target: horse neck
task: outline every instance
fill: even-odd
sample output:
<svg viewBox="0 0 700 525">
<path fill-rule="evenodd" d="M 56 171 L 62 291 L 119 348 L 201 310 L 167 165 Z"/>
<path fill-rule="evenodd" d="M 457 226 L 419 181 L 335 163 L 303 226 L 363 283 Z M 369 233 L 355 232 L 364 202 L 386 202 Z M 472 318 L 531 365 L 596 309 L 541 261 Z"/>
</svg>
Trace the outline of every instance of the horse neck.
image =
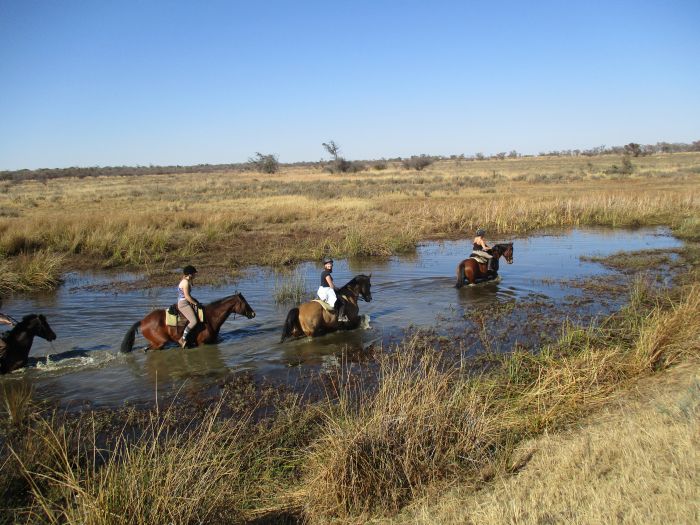
<svg viewBox="0 0 700 525">
<path fill-rule="evenodd" d="M 36 334 L 21 323 L 16 326 L 7 334 L 6 339 L 7 345 L 12 347 L 16 350 L 28 352 L 33 342 L 33 340 Z"/>
<path fill-rule="evenodd" d="M 349 295 L 353 298 L 352 299 L 356 301 L 357 296 L 359 295 L 359 291 L 355 290 L 352 285 L 352 281 L 348 283 L 341 288 L 339 290 L 339 294 L 344 294 Z M 360 285 L 354 284 L 358 287 Z"/>
<path fill-rule="evenodd" d="M 205 306 L 205 322 L 208 322 L 214 330 L 218 331 L 223 324 L 234 311 L 237 305 L 241 304 L 241 299 L 236 295 L 230 298 L 212 306 L 213 305 Z"/>
</svg>

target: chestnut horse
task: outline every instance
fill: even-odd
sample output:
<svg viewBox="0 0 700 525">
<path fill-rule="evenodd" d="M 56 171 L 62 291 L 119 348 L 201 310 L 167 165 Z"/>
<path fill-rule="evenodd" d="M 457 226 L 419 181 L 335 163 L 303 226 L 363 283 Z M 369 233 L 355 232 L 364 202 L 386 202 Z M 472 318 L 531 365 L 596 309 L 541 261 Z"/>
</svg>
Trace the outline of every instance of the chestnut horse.
<svg viewBox="0 0 700 525">
<path fill-rule="evenodd" d="M 43 315 L 30 314 L 26 316 L 9 331 L 3 335 L 0 344 L 0 373 L 6 373 L 25 366 L 28 360 L 28 356 L 35 336 L 38 336 L 52 342 L 57 336 L 51 328 Z"/>
<path fill-rule="evenodd" d="M 461 288 L 465 283 L 466 279 L 470 285 L 477 282 L 486 280 L 490 277 L 487 271 L 487 264 L 482 264 L 473 259 L 469 258 L 460 262 L 457 268 L 457 277 L 456 288 Z M 498 260 L 502 255 L 509 265 L 513 263 L 513 243 L 504 243 L 493 246 L 490 253 L 495 260 L 495 267 L 498 268 Z"/>
<path fill-rule="evenodd" d="M 191 339 L 197 346 L 216 342 L 221 326 L 232 313 L 243 315 L 249 319 L 255 317 L 255 313 L 245 299 L 242 294 L 238 293 L 215 301 L 204 306 L 204 321 L 199 323 L 191 333 Z M 168 341 L 177 342 L 182 336 L 185 326 L 166 326 L 166 314 L 164 309 L 159 309 L 151 312 L 141 320 L 133 324 L 124 337 L 121 347 L 121 352 L 131 352 L 133 347 L 136 331 L 140 329 L 142 334 L 150 343 L 148 349 L 161 349 Z"/>
<path fill-rule="evenodd" d="M 345 300 L 345 313 L 349 320 L 340 324 L 337 319 L 337 313 L 327 311 L 316 301 L 310 301 L 290 310 L 285 321 L 283 332 L 280 343 L 289 337 L 308 336 L 316 336 L 341 329 L 354 329 L 358 327 L 360 321 L 358 299 L 362 298 L 366 303 L 372 300 L 370 276 L 360 274 L 338 290 L 337 295 Z"/>
</svg>

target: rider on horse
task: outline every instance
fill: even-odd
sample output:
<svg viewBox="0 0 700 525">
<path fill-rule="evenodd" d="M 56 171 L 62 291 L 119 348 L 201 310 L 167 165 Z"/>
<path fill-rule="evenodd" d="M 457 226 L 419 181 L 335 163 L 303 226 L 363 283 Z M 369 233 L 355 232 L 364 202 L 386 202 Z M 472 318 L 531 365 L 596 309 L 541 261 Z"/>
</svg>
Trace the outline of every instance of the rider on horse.
<svg viewBox="0 0 700 525">
<path fill-rule="evenodd" d="M 324 269 L 321 274 L 321 283 L 317 291 L 317 295 L 321 300 L 326 302 L 334 308 L 338 305 L 337 311 L 339 322 L 347 322 L 348 318 L 345 314 L 345 305 L 342 299 L 336 296 L 337 289 L 334 284 L 331 274 L 332 273 L 333 261 L 329 256 L 323 259 Z"/>
<path fill-rule="evenodd" d="M 192 297 L 190 293 L 192 286 L 192 282 L 197 272 L 193 265 L 188 265 L 183 268 L 183 276 L 178 286 L 178 297 L 177 308 L 188 321 L 188 325 L 185 328 L 182 337 L 179 341 L 180 347 L 185 348 L 188 344 L 188 334 L 198 325 L 198 317 L 195 308 L 201 308 L 201 304 L 196 299 Z"/>
<path fill-rule="evenodd" d="M 487 259 L 487 270 L 489 274 L 493 275 L 497 272 L 493 266 L 494 259 L 490 252 L 493 249 L 488 244 L 485 237 L 486 233 L 485 229 L 479 228 L 476 232 L 476 236 L 473 241 L 472 255 L 477 255 Z"/>
</svg>

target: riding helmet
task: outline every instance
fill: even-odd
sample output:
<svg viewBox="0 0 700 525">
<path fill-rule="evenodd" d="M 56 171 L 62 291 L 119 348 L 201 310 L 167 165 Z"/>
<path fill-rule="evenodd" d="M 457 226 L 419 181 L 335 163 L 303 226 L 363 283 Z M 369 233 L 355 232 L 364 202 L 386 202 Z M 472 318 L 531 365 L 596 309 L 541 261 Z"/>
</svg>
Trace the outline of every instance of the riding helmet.
<svg viewBox="0 0 700 525">
<path fill-rule="evenodd" d="M 486 232 L 485 230 L 480 228 L 480 229 L 477 230 L 476 233 L 477 236 L 483 236 L 487 233 Z"/>
<path fill-rule="evenodd" d="M 329 257 L 325 257 L 323 260 L 323 264 L 331 263 L 331 264 L 333 263 L 333 259 Z"/>
<path fill-rule="evenodd" d="M 195 267 L 191 265 L 188 265 L 183 268 L 183 274 L 186 275 L 193 275 L 197 273 L 197 271 Z"/>
</svg>

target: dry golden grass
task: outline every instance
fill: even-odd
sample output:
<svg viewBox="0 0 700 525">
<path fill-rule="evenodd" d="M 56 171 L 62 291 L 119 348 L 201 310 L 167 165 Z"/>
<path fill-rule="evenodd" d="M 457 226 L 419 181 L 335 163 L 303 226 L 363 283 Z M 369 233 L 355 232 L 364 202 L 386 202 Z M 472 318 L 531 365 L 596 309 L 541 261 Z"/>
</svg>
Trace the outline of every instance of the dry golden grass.
<svg viewBox="0 0 700 525">
<path fill-rule="evenodd" d="M 696 361 L 640 383 L 638 399 L 631 401 L 629 393 L 611 403 L 606 411 L 597 415 L 585 425 L 561 434 L 549 435 L 523 444 L 519 451 L 525 465 L 517 474 L 501 476 L 478 493 L 458 486 L 422 500 L 398 518 L 381 523 L 452 524 L 628 523 L 636 524 L 697 523 L 700 519 L 700 482 L 697 477 L 700 467 L 700 380 Z"/>
<path fill-rule="evenodd" d="M 10 258 L 43 250 L 70 256 L 67 263 L 101 267 L 132 267 L 148 273 L 173 269 L 187 260 L 227 272 L 249 264 L 278 266 L 319 257 L 330 251 L 335 257 L 358 255 L 386 255 L 412 249 L 418 240 L 470 236 L 478 225 L 487 228 L 492 238 L 547 228 L 593 225 L 621 226 L 666 224 L 674 228 L 698 214 L 697 186 L 700 181 L 700 153 L 686 153 L 633 159 L 635 173 L 623 176 L 606 174 L 619 157 L 571 158 L 529 158 L 467 162 L 454 160 L 437 162 L 421 172 L 405 171 L 395 166 L 380 172 L 372 170 L 349 175 L 332 175 L 315 168 L 288 168 L 274 175 L 232 172 L 228 173 L 108 177 L 0 183 L 0 254 Z"/>
<path fill-rule="evenodd" d="M 567 427 L 579 419 L 606 406 L 620 389 L 669 365 L 700 356 L 700 286 L 696 284 L 685 290 L 683 299 L 670 306 L 638 288 L 629 307 L 596 330 L 569 329 L 557 346 L 543 349 L 540 354 L 517 352 L 501 358 L 502 364 L 495 372 L 473 379 L 465 369 L 441 367 L 438 354 L 419 339 L 401 348 L 395 364 L 384 363 L 379 390 L 352 403 L 344 401 L 339 412 L 330 414 L 323 436 L 316 442 L 307 462 L 307 474 L 299 494 L 307 514 L 315 524 L 336 520 L 352 523 L 379 514 L 391 513 L 435 486 L 457 480 L 471 491 L 483 481 L 512 470 L 513 451 L 524 439 Z M 649 305 L 649 298 L 660 303 Z"/>
</svg>

